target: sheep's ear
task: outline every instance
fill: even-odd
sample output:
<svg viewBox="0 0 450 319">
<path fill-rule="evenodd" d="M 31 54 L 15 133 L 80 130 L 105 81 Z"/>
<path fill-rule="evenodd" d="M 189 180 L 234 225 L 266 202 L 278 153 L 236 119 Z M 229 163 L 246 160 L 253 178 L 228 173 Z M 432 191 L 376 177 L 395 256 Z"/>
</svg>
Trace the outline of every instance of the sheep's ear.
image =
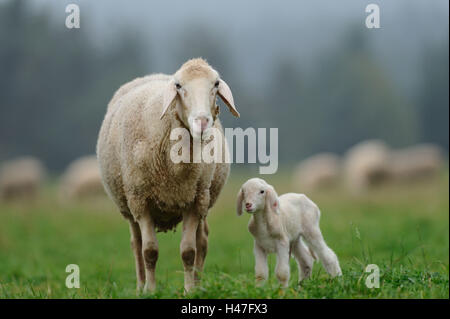
<svg viewBox="0 0 450 319">
<path fill-rule="evenodd" d="M 240 115 L 235 106 L 233 96 L 231 90 L 227 84 L 226 83 L 226 82 L 221 79 L 220 78 L 218 93 L 221 98 L 228 107 L 231 113 L 236 117 L 240 117 Z"/>
<path fill-rule="evenodd" d="M 242 188 L 241 188 L 238 194 L 237 199 L 236 207 L 237 215 L 240 216 L 242 215 L 242 207 L 243 197 L 243 193 Z"/>
<path fill-rule="evenodd" d="M 161 114 L 160 119 L 162 119 L 165 114 L 170 106 L 171 106 L 177 94 L 177 92 L 175 88 L 175 84 L 174 80 L 170 80 L 167 85 L 163 93 L 163 110 Z"/>
<path fill-rule="evenodd" d="M 279 214 L 279 203 L 278 196 L 274 189 L 271 186 L 267 188 L 266 193 L 266 209 L 273 212 L 274 213 Z"/>
</svg>

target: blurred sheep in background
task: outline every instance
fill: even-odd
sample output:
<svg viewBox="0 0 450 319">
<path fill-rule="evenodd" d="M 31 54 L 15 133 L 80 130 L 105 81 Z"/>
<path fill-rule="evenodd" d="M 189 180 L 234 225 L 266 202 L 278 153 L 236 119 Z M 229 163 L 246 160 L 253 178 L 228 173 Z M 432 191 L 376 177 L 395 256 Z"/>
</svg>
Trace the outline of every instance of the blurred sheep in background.
<svg viewBox="0 0 450 319">
<path fill-rule="evenodd" d="M 15 200 L 25 200 L 27 201 L 35 199 L 44 180 L 46 173 L 44 166 L 38 159 L 31 157 L 20 157 L 3 163 L 0 168 L 0 200 L 6 201 Z"/>
<path fill-rule="evenodd" d="M 321 153 L 310 157 L 299 163 L 296 168 L 295 167 L 293 185 L 296 190 L 304 192 L 312 191 L 320 189 L 329 189 L 337 185 L 340 175 L 340 160 L 338 156 L 332 153 Z"/>
<path fill-rule="evenodd" d="M 92 155 L 93 156 L 84 156 L 72 162 L 68 167 L 61 178 L 60 191 L 61 198 L 65 200 L 81 199 L 88 197 L 100 196 L 105 194 L 101 180 L 100 173 L 96 157 Z"/>
<path fill-rule="evenodd" d="M 418 182 L 438 176 L 444 165 L 444 158 L 442 149 L 439 146 L 431 144 L 420 144 L 414 146 L 392 151 L 389 158 L 389 172 L 392 178 L 397 182 Z"/>
<path fill-rule="evenodd" d="M 368 140 L 359 143 L 350 148 L 346 153 L 343 166 L 344 179 L 347 187 L 354 194 L 362 193 L 382 184 L 389 180 L 389 159 L 390 149 L 382 140 Z"/>
</svg>

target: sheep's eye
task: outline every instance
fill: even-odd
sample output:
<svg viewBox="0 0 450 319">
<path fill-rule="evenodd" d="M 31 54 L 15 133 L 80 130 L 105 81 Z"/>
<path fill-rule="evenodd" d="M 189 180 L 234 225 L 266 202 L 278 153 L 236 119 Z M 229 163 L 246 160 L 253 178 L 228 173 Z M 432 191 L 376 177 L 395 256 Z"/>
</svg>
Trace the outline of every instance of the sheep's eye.
<svg viewBox="0 0 450 319">
<path fill-rule="evenodd" d="M 175 85 L 177 89 L 181 89 L 181 85 L 178 83 L 175 84 Z"/>
<path fill-rule="evenodd" d="M 264 190 L 262 190 L 261 189 L 260 194 L 264 194 Z"/>
<path fill-rule="evenodd" d="M 216 88 L 219 86 L 219 81 L 217 80 L 214 85 Z"/>
</svg>

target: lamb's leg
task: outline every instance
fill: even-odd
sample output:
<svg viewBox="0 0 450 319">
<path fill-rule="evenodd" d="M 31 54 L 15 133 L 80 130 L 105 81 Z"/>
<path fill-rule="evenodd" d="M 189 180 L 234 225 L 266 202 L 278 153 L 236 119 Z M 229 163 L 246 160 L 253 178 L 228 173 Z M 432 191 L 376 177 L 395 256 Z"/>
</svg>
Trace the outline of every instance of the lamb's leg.
<svg viewBox="0 0 450 319">
<path fill-rule="evenodd" d="M 141 291 L 144 286 L 145 282 L 145 270 L 143 257 L 142 252 L 142 240 L 140 228 L 138 223 L 130 219 L 129 221 L 131 237 L 131 245 L 135 258 L 136 271 L 137 281 L 137 292 Z"/>
<path fill-rule="evenodd" d="M 208 246 L 208 225 L 206 219 L 200 221 L 197 229 L 196 238 L 196 250 L 195 263 L 195 280 L 197 284 L 199 280 L 200 274 L 203 270 L 204 262 L 206 257 Z"/>
<path fill-rule="evenodd" d="M 307 246 L 302 242 L 300 238 L 293 244 L 292 252 L 296 259 L 298 265 L 299 283 L 303 280 L 309 278 L 311 274 L 313 267 L 314 259 L 309 250 Z"/>
<path fill-rule="evenodd" d="M 154 222 L 146 205 L 145 201 L 130 201 L 129 199 L 128 205 L 134 216 L 137 216 L 137 220 L 141 232 L 142 240 L 142 252 L 145 268 L 145 282 L 144 291 L 153 292 L 156 288 L 155 270 L 158 257 L 158 246 Z"/>
<path fill-rule="evenodd" d="M 290 275 L 289 254 L 289 243 L 286 239 L 281 239 L 277 244 L 276 250 L 277 260 L 275 270 L 276 276 L 280 283 L 284 288 L 288 286 L 289 279 Z"/>
<path fill-rule="evenodd" d="M 302 235 L 309 245 L 312 250 L 318 257 L 321 261 L 327 272 L 333 277 L 342 275 L 338 259 L 335 253 L 329 248 L 325 242 L 319 227 L 318 225 L 314 225 L 307 228 Z"/>
<path fill-rule="evenodd" d="M 257 285 L 260 285 L 266 281 L 268 277 L 268 273 L 267 254 L 255 241 L 254 244 L 255 267 L 255 280 Z"/>
<path fill-rule="evenodd" d="M 180 251 L 184 266 L 184 286 L 186 294 L 192 289 L 195 284 L 194 273 L 194 265 L 196 254 L 196 235 L 200 220 L 200 216 L 195 213 L 190 212 L 183 214 L 183 228 L 182 239 L 180 245 Z"/>
</svg>

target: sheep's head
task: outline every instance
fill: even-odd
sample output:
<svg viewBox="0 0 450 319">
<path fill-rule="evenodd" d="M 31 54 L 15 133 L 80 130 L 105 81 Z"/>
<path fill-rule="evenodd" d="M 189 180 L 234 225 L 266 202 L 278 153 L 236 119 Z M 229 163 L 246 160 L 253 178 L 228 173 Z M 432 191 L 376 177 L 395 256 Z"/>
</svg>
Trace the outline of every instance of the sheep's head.
<svg viewBox="0 0 450 319">
<path fill-rule="evenodd" d="M 173 79 L 168 82 L 168 85 L 164 93 L 163 110 L 161 117 L 162 118 L 169 108 L 174 105 L 179 118 L 190 131 L 191 135 L 195 138 L 201 137 L 201 134 L 212 126 L 218 114 L 218 108 L 216 104 L 216 98 L 218 94 L 228 107 L 230 111 L 234 116 L 239 117 L 239 113 L 235 108 L 232 94 L 228 85 L 220 78 L 218 73 L 203 59 L 193 59 L 188 61 L 174 74 Z"/>
<path fill-rule="evenodd" d="M 255 213 L 263 211 L 268 211 L 278 213 L 278 209 L 279 203 L 277 194 L 273 187 L 266 182 L 262 179 L 258 178 L 252 178 L 243 184 L 238 194 L 237 201 L 237 214 L 241 215 L 243 210 L 249 213 Z"/>
</svg>

